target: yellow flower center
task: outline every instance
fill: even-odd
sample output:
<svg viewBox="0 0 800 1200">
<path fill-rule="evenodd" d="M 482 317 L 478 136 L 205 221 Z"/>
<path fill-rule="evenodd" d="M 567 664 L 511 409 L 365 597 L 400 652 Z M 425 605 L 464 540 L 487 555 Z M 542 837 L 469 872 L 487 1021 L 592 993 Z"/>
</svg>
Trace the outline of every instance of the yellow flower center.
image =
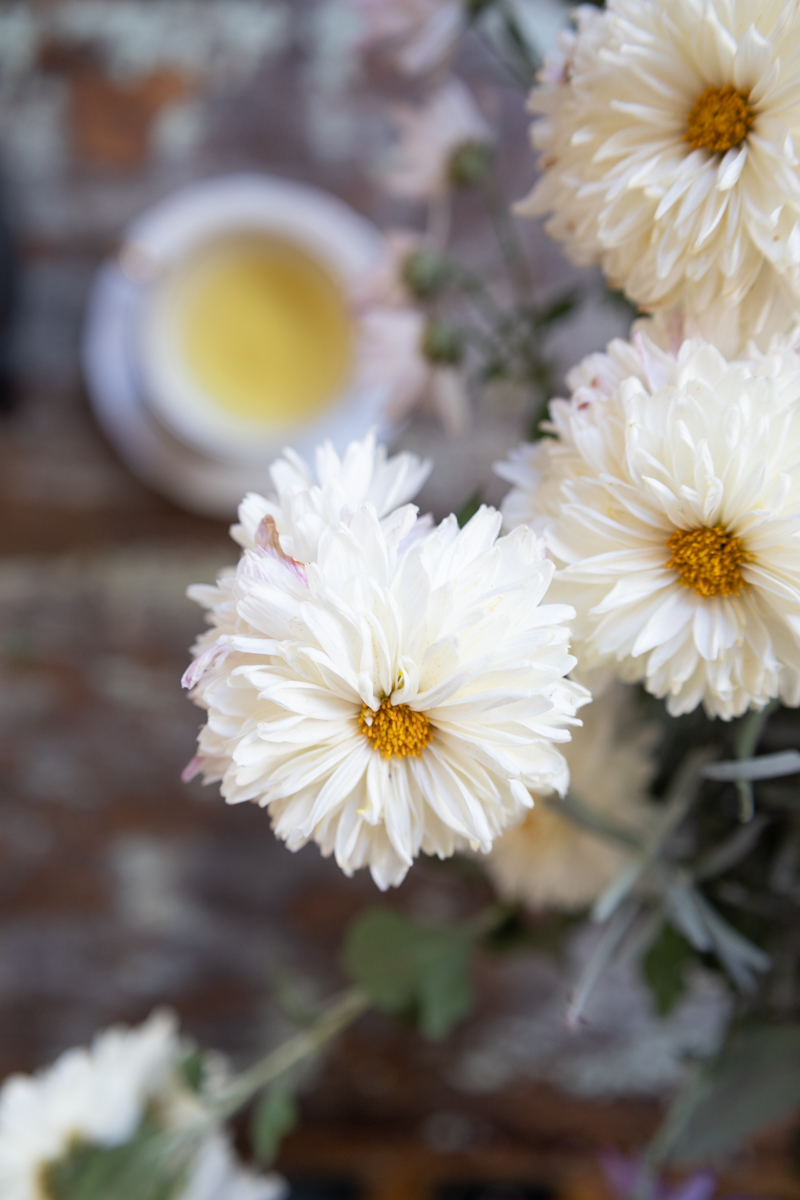
<svg viewBox="0 0 800 1200">
<path fill-rule="evenodd" d="M 380 708 L 376 711 L 363 704 L 359 721 L 359 730 L 377 751 L 388 760 L 394 755 L 401 757 L 411 756 L 420 757 L 422 750 L 432 741 L 432 732 L 428 717 L 423 713 L 415 711 L 405 704 L 393 705 L 388 697 L 382 700 Z"/>
<path fill-rule="evenodd" d="M 711 153 L 723 154 L 743 141 L 753 127 L 754 114 L 749 102 L 749 92 L 737 90 L 731 84 L 721 88 L 709 87 L 699 95 L 687 119 L 687 131 L 684 138 L 694 150 L 706 147 Z"/>
<path fill-rule="evenodd" d="M 698 527 L 694 529 L 676 531 L 667 540 L 666 545 L 671 554 L 667 566 L 678 571 L 680 585 L 688 587 L 704 598 L 738 595 L 745 584 L 741 575 L 741 565 L 751 560 L 751 556 L 745 551 L 741 539 L 730 534 L 720 524 L 714 527 Z"/>
</svg>

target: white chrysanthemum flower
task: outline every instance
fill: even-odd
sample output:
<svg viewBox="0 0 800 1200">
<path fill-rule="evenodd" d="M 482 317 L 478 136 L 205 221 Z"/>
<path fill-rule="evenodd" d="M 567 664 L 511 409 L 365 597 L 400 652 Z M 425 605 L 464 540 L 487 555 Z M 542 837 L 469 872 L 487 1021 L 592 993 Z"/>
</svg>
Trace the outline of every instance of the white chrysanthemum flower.
<svg viewBox="0 0 800 1200">
<path fill-rule="evenodd" d="M 542 153 L 543 177 L 517 211 L 532 216 L 552 214 L 546 227 L 579 264 L 601 263 L 610 281 L 647 310 L 681 304 L 692 314 L 719 327 L 722 317 L 707 310 L 742 308 L 736 317 L 750 336 L 782 331 L 800 307 L 800 163 L 794 141 L 800 134 L 800 10 L 795 0 L 609 0 L 605 11 L 586 5 L 576 9 L 577 33 L 562 35 L 559 57 L 549 61 L 529 106 L 542 117 L 531 130 L 534 144 Z"/>
<path fill-rule="evenodd" d="M 227 802 L 254 801 L 269 809 L 275 831 L 294 850 L 313 840 L 348 873 L 367 865 L 381 889 L 400 882 L 420 851 L 447 857 L 461 844 L 487 851 L 498 834 L 530 804 L 529 788 L 565 789 L 568 777 L 564 760 L 555 743 L 568 740 L 576 709 L 589 698 L 586 690 L 563 678 L 576 662 L 568 653 L 570 607 L 541 604 L 554 570 L 539 539 L 524 528 L 499 539 L 500 514 L 483 507 L 462 531 L 452 516 L 431 533 L 410 504 L 380 521 L 373 505 L 365 504 L 321 532 L 311 557 L 302 557 L 296 529 L 274 538 L 275 518 L 269 514 L 240 561 L 235 578 L 225 577 L 218 588 L 190 592 L 209 607 L 221 633 L 213 643 L 201 640 L 199 661 L 187 675 L 196 701 L 209 710 L 195 765 L 209 779 L 220 779 Z"/>
<path fill-rule="evenodd" d="M 466 5 L 461 0 L 350 0 L 364 22 L 363 45 L 386 44 L 392 49 L 394 61 L 403 72 L 409 75 L 416 75 L 429 71 L 443 62 L 450 56 L 467 25 Z"/>
<path fill-rule="evenodd" d="M 458 79 L 452 78 L 434 93 L 427 102 L 418 107 L 398 106 L 395 111 L 395 120 L 400 134 L 395 153 L 395 162 L 382 174 L 381 181 L 389 193 L 400 198 L 427 201 L 446 194 L 452 185 L 451 166 L 455 153 L 468 145 L 488 145 L 494 140 L 491 128 L 479 109 L 469 89 Z"/>
<path fill-rule="evenodd" d="M 629 861 L 621 844 L 607 837 L 595 835 L 558 812 L 558 801 L 537 796 L 535 804 L 520 824 L 501 836 L 484 862 L 500 895 L 535 908 L 580 909 L 593 903 Z M 582 712 L 583 728 L 576 731 L 564 751 L 570 772 L 570 791 L 585 807 L 636 837 L 644 836 L 652 823 L 652 812 L 644 798 L 656 768 L 652 754 L 658 730 L 637 719 L 630 688 L 618 683 Z"/>
<path fill-rule="evenodd" d="M 605 355 L 592 355 L 570 376 L 573 398 L 551 403 L 551 434 L 499 469 L 516 484 L 503 509 L 509 524 L 526 519 L 542 532 L 560 569 L 557 594 L 568 597 L 578 610 L 575 634 L 580 667 L 612 666 L 623 679 L 639 680 L 677 716 L 702 703 L 710 715 L 730 719 L 777 696 L 792 707 L 800 702 L 800 359 L 789 342 L 764 355 L 753 349 L 750 359 L 728 362 L 717 349 L 698 339 L 685 342 L 675 357 L 637 334 L 633 343 L 613 341 Z"/>
<path fill-rule="evenodd" d="M 13 1075 L 0 1088 L 0 1194 L 4 1200 L 48 1200 L 42 1185 L 48 1171 L 81 1145 L 106 1149 L 123 1145 L 136 1135 L 148 1109 L 159 1113 L 171 1129 L 179 1126 L 183 1114 L 194 1115 L 196 1103 L 179 1079 L 179 1065 L 183 1052 L 174 1019 L 166 1013 L 155 1014 L 140 1029 L 110 1029 L 96 1036 L 91 1049 L 72 1049 L 61 1056 L 50 1068 L 34 1076 Z M 279 1200 L 285 1193 L 283 1181 L 274 1176 L 259 1178 L 240 1169 L 222 1134 L 213 1134 L 201 1145 L 178 1200 Z"/>
</svg>

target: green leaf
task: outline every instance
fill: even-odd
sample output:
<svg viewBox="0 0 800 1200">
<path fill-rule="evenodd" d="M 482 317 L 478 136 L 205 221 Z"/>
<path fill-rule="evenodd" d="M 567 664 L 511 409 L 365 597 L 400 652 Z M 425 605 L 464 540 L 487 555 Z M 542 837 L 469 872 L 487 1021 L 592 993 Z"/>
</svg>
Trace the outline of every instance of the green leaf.
<svg viewBox="0 0 800 1200">
<path fill-rule="evenodd" d="M 200 1093 L 202 1089 L 206 1072 L 205 1056 L 201 1050 L 195 1048 L 186 1055 L 181 1062 L 179 1068 L 183 1081 L 190 1090 L 195 1093 Z"/>
<path fill-rule="evenodd" d="M 471 1011 L 474 1002 L 470 971 L 473 949 L 472 937 L 445 930 L 436 932 L 432 930 L 420 935 L 418 952 L 420 965 L 418 989 L 420 1027 L 424 1035 L 433 1040 L 443 1039 L 457 1023 Z"/>
<path fill-rule="evenodd" d="M 409 1012 L 417 1015 L 422 1032 L 431 1039 L 442 1039 L 473 1006 L 473 993 L 470 970 L 475 940 L 474 935 L 465 931 L 422 926 L 389 909 L 376 908 L 368 911 L 350 928 L 345 947 L 345 968 L 352 979 L 366 990 L 375 1006 L 382 1011 L 394 1014 Z"/>
<path fill-rule="evenodd" d="M 255 1157 L 263 1164 L 272 1163 L 281 1141 L 285 1135 L 293 1129 L 298 1120 L 298 1110 L 294 1096 L 285 1083 L 277 1083 L 265 1091 L 254 1112 L 251 1129 L 251 1135 Z"/>
<path fill-rule="evenodd" d="M 579 297 L 577 292 L 571 292 L 561 297 L 545 309 L 536 312 L 536 325 L 543 326 L 557 322 L 571 313 L 577 305 Z"/>
<path fill-rule="evenodd" d="M 669 1161 L 680 1167 L 712 1162 L 729 1154 L 752 1136 L 800 1108 L 800 1023 L 742 1032 L 709 1068 L 699 1083 L 693 1085 L 692 1102 L 688 1107 L 680 1096 L 673 1107 L 680 1115 L 679 1126 L 670 1140 Z M 668 1114 L 665 1124 L 668 1133 L 669 1124 L 673 1114 Z"/>
<path fill-rule="evenodd" d="M 163 1134 L 156 1127 L 151 1117 L 146 1116 L 139 1130 L 129 1142 L 121 1146 L 109 1148 L 96 1146 L 77 1139 L 65 1155 L 45 1168 L 42 1174 L 44 1193 L 50 1200 L 143 1200 L 172 1200 L 184 1187 L 186 1170 L 191 1156 L 188 1146 L 186 1156 L 168 1153 Z"/>
<path fill-rule="evenodd" d="M 463 528 L 467 523 L 476 513 L 480 507 L 482 502 L 482 489 L 477 489 L 463 504 L 456 514 L 457 521 L 460 528 Z"/>
<path fill-rule="evenodd" d="M 687 940 L 670 925 L 665 924 L 660 934 L 643 959 L 643 971 L 644 977 L 652 992 L 659 1015 L 665 1017 L 670 1013 L 686 991 L 686 969 L 693 956 L 693 951 Z"/>
</svg>

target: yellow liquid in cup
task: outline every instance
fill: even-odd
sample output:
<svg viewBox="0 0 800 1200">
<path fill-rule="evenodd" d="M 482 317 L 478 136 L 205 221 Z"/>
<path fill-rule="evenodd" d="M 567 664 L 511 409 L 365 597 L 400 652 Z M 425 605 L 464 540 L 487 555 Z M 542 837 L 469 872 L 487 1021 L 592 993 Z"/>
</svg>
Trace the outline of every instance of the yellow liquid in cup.
<svg viewBox="0 0 800 1200">
<path fill-rule="evenodd" d="M 226 414 L 257 423 L 284 425 L 299 424 L 317 415 L 341 393 L 351 373 L 353 356 L 353 328 L 342 291 L 323 266 L 295 244 L 258 234 L 245 234 L 210 244 L 182 267 L 178 287 L 179 335 L 187 369 L 197 386 Z"/>
</svg>

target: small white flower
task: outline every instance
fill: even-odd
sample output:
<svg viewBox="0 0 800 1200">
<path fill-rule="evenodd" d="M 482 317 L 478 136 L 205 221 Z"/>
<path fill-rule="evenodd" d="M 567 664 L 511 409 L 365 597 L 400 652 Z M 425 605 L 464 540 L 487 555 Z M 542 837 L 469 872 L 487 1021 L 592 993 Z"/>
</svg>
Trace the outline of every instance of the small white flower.
<svg viewBox="0 0 800 1200">
<path fill-rule="evenodd" d="M 568 597 L 579 611 L 575 626 L 576 650 L 582 668 L 610 666 L 625 680 L 639 680 L 677 716 L 703 704 L 709 715 L 730 719 L 777 696 L 793 707 L 800 703 L 800 361 L 791 343 L 775 344 L 770 355 L 752 349 L 750 358 L 728 362 L 717 349 L 699 339 L 685 342 L 675 357 L 638 334 L 633 343 L 613 341 L 605 355 L 592 355 L 569 377 L 573 398 L 552 402 L 550 436 L 523 451 L 500 470 L 517 484 L 503 508 L 509 524 L 526 519 L 542 532 L 560 569 L 556 594 Z"/>
<path fill-rule="evenodd" d="M 313 840 L 348 873 L 367 865 L 381 889 L 400 882 L 420 851 L 446 857 L 463 844 L 487 851 L 498 834 L 530 804 L 529 787 L 565 790 L 568 772 L 555 743 L 568 740 L 577 707 L 589 699 L 586 690 L 563 678 L 576 661 L 568 654 L 568 607 L 541 604 L 553 572 L 540 541 L 524 528 L 498 539 L 501 515 L 484 507 L 461 532 L 452 516 L 432 532 L 410 504 L 381 519 L 373 504 L 367 503 L 329 523 L 314 541 L 314 555 L 302 556 L 296 525 L 276 539 L 274 508 L 261 531 L 240 540 L 253 545 L 242 556 L 235 576 L 192 594 L 210 608 L 220 634 L 213 642 L 201 638 L 199 663 L 187 673 L 195 700 L 209 711 L 196 765 L 209 779 L 220 778 L 227 802 L 254 801 L 269 809 L 276 834 L 295 850 Z M 248 527 L 255 511 L 251 497 L 242 525 Z"/>
<path fill-rule="evenodd" d="M 428 71 L 439 65 L 449 57 L 467 26 L 466 8 L 462 0 L 350 0 L 364 22 L 363 45 L 384 44 L 392 50 L 394 60 L 401 71 L 409 75 L 417 75 Z"/>
<path fill-rule="evenodd" d="M 383 173 L 381 182 L 389 193 L 400 198 L 415 200 L 429 200 L 446 194 L 451 187 L 450 170 L 454 154 L 464 146 L 490 143 L 493 139 L 492 131 L 476 104 L 470 92 L 460 80 L 452 78 L 435 92 L 427 102 L 420 107 L 398 106 L 395 111 L 395 120 L 400 136 L 396 148 L 394 164 Z"/>
<path fill-rule="evenodd" d="M 800 83 L 800 10 L 795 0 L 609 0 L 605 11 L 585 4 L 576 10 L 577 33 L 562 35 L 559 54 L 548 62 L 529 105 L 540 117 L 531 130 L 534 144 L 542 153 L 543 176 L 518 211 L 533 216 L 552 214 L 546 227 L 579 264 L 601 263 L 610 281 L 647 310 L 682 304 L 691 315 L 721 325 L 725 311 L 741 307 L 741 325 L 751 336 L 781 332 L 800 309 Z"/>
<path fill-rule="evenodd" d="M 535 807 L 528 812 L 521 823 L 501 836 L 484 863 L 499 893 L 508 899 L 520 901 L 533 908 L 579 909 L 593 903 L 630 860 L 620 844 L 590 832 L 558 812 L 558 800 L 536 797 Z M 582 712 L 583 728 L 576 731 L 564 751 L 570 772 L 570 792 L 586 807 L 638 838 L 645 834 L 653 819 L 644 797 L 655 770 L 652 752 L 657 730 L 637 720 L 631 689 L 617 683 Z"/>
<path fill-rule="evenodd" d="M 77 1142 L 104 1149 L 123 1145 L 136 1135 L 149 1105 L 153 1105 L 172 1129 L 195 1112 L 197 1105 L 179 1078 L 179 1065 L 183 1052 L 174 1019 L 166 1013 L 155 1014 L 139 1029 L 114 1028 L 97 1035 L 90 1049 L 77 1048 L 64 1053 L 50 1068 L 33 1076 L 14 1075 L 0 1088 L 0 1194 L 4 1200 L 42 1200 L 41 1179 L 44 1170 L 68 1155 Z M 259 1179 L 240 1170 L 223 1136 L 215 1133 L 203 1145 L 189 1171 L 186 1187 L 177 1200 L 280 1200 L 286 1189 L 276 1176 Z M 214 1191 L 206 1186 L 213 1176 L 221 1189 Z"/>
</svg>

